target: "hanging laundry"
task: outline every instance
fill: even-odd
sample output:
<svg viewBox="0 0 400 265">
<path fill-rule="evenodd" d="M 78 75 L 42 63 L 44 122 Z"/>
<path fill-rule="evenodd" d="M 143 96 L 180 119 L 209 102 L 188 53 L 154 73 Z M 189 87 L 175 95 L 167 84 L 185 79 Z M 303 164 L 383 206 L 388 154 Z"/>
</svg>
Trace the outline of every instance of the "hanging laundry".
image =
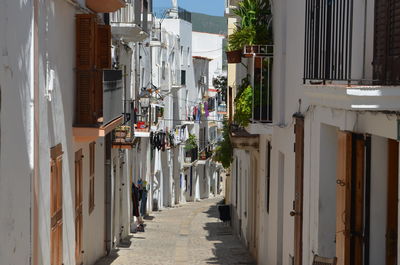
<svg viewBox="0 0 400 265">
<path fill-rule="evenodd" d="M 209 115 L 208 106 L 208 102 L 204 102 L 205 116 L 208 117 Z"/>
</svg>

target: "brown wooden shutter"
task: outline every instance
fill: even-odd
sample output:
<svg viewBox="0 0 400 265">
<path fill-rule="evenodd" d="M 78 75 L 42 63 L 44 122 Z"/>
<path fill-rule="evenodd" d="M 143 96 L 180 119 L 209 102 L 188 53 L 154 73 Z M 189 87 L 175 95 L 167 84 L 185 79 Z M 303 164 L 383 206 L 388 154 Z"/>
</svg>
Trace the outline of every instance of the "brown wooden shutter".
<svg viewBox="0 0 400 265">
<path fill-rule="evenodd" d="M 374 37 L 374 48 L 373 71 L 373 76 L 374 80 L 380 80 L 382 81 L 386 79 L 386 68 L 387 46 L 387 36 L 388 38 L 387 25 L 388 23 L 387 18 L 388 0 L 375 0 L 375 14 Z"/>
<path fill-rule="evenodd" d="M 111 67 L 111 27 L 108 25 L 97 25 L 96 36 L 96 68 L 99 69 L 110 69 Z"/>
<path fill-rule="evenodd" d="M 63 236 L 62 232 L 63 228 L 62 199 L 62 148 L 61 143 L 51 149 L 51 180 L 50 199 L 51 197 L 50 205 L 51 227 L 50 240 L 51 265 L 61 265 L 63 262 Z"/>
<path fill-rule="evenodd" d="M 95 124 L 97 119 L 96 114 L 95 101 L 96 103 L 95 94 L 95 71 L 85 70 L 78 70 L 76 74 L 77 76 L 77 80 L 76 109 L 76 122 L 79 124 Z"/>
<path fill-rule="evenodd" d="M 295 195 L 294 208 L 295 218 L 294 223 L 295 225 L 294 230 L 294 265 L 302 265 L 302 240 L 303 210 L 303 193 L 304 171 L 304 117 L 295 117 L 295 138 L 296 136 L 295 145 Z"/>
<path fill-rule="evenodd" d="M 373 78 L 380 84 L 387 84 L 387 85 L 400 83 L 400 2 L 397 0 L 375 0 L 375 17 L 374 40 L 374 61 L 373 59 L 374 73 Z"/>
<path fill-rule="evenodd" d="M 78 14 L 76 17 L 76 66 L 78 70 L 91 70 L 95 63 L 95 51 L 96 47 L 95 43 L 96 25 L 96 14 Z"/>
<path fill-rule="evenodd" d="M 396 0 L 388 0 L 389 4 L 388 9 L 389 13 L 387 17 L 389 22 L 388 29 L 388 57 L 387 62 L 388 64 L 386 69 L 387 75 L 388 84 L 396 84 L 400 83 L 400 1 Z"/>
<path fill-rule="evenodd" d="M 387 208 L 387 217 L 386 240 L 386 265 L 393 265 L 397 264 L 397 249 L 398 227 L 398 173 L 399 145 L 397 141 L 390 139 L 388 141 L 388 175 Z"/>
<path fill-rule="evenodd" d="M 336 255 L 338 259 L 338 265 L 350 265 L 350 240 L 351 196 L 351 180 L 352 166 L 351 168 L 352 160 L 352 133 L 340 131 L 338 134 L 337 166 L 336 204 Z"/>
</svg>

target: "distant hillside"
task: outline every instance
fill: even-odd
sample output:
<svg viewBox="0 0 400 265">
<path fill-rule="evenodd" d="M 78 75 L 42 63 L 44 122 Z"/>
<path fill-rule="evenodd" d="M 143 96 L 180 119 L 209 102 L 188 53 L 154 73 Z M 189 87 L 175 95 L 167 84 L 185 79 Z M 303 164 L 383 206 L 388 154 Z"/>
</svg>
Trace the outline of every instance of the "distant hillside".
<svg viewBox="0 0 400 265">
<path fill-rule="evenodd" d="M 210 33 L 226 35 L 227 33 L 227 19 L 224 17 L 216 16 L 212 16 L 204 14 L 196 13 L 192 12 L 192 19 L 193 31 Z"/>
</svg>

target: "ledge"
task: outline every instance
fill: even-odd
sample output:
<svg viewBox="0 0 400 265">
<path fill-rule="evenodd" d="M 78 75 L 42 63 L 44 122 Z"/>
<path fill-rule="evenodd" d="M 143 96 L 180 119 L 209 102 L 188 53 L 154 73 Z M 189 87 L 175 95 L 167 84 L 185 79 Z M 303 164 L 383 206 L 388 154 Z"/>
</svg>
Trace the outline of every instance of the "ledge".
<svg viewBox="0 0 400 265">
<path fill-rule="evenodd" d="M 145 32 L 142 29 L 142 28 L 137 25 L 133 23 L 127 23 L 111 22 L 111 31 L 113 36 L 119 39 L 125 40 L 127 42 L 140 42 L 146 39 L 149 35 Z"/>
<path fill-rule="evenodd" d="M 83 127 L 74 126 L 73 128 L 73 132 L 74 140 L 77 142 L 91 142 L 96 140 L 97 138 L 106 136 L 109 133 L 117 127 L 123 123 L 123 115 L 121 115 L 121 116 L 113 120 L 106 124 L 99 127 L 87 127 L 81 126 Z"/>
<path fill-rule="evenodd" d="M 361 85 L 350 85 L 350 86 L 341 84 L 317 85 L 312 85 L 308 84 L 303 86 L 306 96 L 310 99 L 310 104 L 350 110 L 373 110 L 377 111 L 382 110 L 396 110 L 400 109 L 400 86 L 383 86 Z"/>
<path fill-rule="evenodd" d="M 118 10 L 126 5 L 125 1 L 121 0 L 86 0 L 86 6 L 95 12 L 100 13 L 109 13 L 114 12 Z"/>
<path fill-rule="evenodd" d="M 260 149 L 259 148 L 259 135 L 251 134 L 245 130 L 243 129 L 237 129 L 239 130 L 232 131 L 231 134 L 231 140 L 233 148 L 242 149 L 251 151 Z"/>
<path fill-rule="evenodd" d="M 246 127 L 246 131 L 253 135 L 272 135 L 273 131 L 273 124 L 271 123 L 251 123 Z"/>
</svg>

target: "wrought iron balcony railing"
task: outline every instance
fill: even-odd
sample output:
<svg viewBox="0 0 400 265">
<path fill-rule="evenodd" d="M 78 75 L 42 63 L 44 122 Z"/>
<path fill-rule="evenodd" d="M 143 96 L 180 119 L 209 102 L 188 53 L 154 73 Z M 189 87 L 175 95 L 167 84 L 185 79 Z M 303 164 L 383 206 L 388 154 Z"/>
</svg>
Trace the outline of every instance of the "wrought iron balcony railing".
<svg viewBox="0 0 400 265">
<path fill-rule="evenodd" d="M 272 115 L 273 100 L 272 95 L 272 76 L 273 54 L 273 45 L 254 45 L 250 46 L 245 46 L 243 55 L 246 57 L 252 57 L 254 64 L 253 87 L 252 112 L 251 123 L 271 123 L 273 118 Z"/>
</svg>

